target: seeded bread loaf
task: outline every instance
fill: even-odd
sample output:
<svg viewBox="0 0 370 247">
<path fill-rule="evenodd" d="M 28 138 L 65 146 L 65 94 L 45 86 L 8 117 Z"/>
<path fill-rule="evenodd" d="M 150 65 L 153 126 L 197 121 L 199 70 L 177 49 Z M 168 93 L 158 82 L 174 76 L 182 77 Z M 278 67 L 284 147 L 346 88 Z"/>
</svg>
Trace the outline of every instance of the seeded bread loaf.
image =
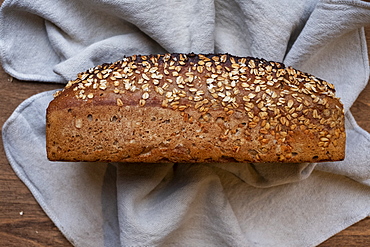
<svg viewBox="0 0 370 247">
<path fill-rule="evenodd" d="M 227 54 L 165 54 L 163 55 L 137 56 L 126 57 L 114 63 L 101 65 L 79 74 L 77 79 L 69 82 L 63 90 L 56 93 L 47 110 L 46 141 L 48 159 L 55 161 L 157 162 L 314 162 L 343 160 L 345 152 L 345 136 L 343 107 L 339 99 L 335 97 L 335 91 L 333 85 L 312 75 L 285 66 L 281 63 L 248 57 L 237 57 Z"/>
</svg>

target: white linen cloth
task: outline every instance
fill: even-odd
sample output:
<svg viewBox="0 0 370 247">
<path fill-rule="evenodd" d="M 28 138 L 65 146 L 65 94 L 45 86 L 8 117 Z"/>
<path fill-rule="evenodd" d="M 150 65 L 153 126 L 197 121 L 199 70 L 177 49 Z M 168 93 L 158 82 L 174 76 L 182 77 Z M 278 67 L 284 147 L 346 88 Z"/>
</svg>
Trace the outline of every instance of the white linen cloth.
<svg viewBox="0 0 370 247">
<path fill-rule="evenodd" d="M 71 243 L 76 246 L 314 246 L 370 214 L 370 135 L 356 124 L 349 109 L 367 83 L 369 76 L 369 66 L 363 26 L 370 23 L 370 4 L 357 0 L 315 0 L 293 1 L 286 0 L 268 1 L 257 0 L 243 1 L 200 0 L 152 1 L 94 0 L 5 0 L 0 10 L 0 57 L 3 68 L 11 75 L 22 80 L 64 83 L 75 78 L 76 74 L 96 65 L 121 59 L 125 55 L 173 52 L 216 53 L 226 52 L 241 56 L 253 56 L 283 62 L 287 65 L 313 74 L 334 84 L 346 110 L 347 146 L 346 159 L 341 162 L 313 164 L 142 164 L 54 162 L 47 161 L 45 147 L 45 110 L 52 97 L 52 92 L 46 92 L 33 96 L 22 103 L 3 126 L 3 142 L 8 159 L 17 175 L 28 187 L 47 214 Z"/>
</svg>

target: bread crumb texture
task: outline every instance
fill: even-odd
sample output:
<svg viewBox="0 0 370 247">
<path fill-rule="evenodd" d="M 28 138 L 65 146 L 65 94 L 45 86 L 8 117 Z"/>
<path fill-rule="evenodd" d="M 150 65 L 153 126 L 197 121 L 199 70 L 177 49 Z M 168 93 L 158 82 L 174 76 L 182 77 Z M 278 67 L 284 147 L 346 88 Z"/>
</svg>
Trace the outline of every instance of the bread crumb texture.
<svg viewBox="0 0 370 247">
<path fill-rule="evenodd" d="M 310 74 L 299 71 L 280 63 L 249 57 L 237 57 L 227 54 L 164 54 L 162 55 L 134 55 L 113 63 L 100 65 L 78 75 L 77 79 L 69 82 L 63 90 L 56 93 L 47 110 L 47 152 L 49 160 L 76 161 L 140 162 L 312 162 L 343 160 L 345 152 L 345 135 L 343 107 L 339 99 L 335 97 L 335 90 L 333 85 Z"/>
</svg>

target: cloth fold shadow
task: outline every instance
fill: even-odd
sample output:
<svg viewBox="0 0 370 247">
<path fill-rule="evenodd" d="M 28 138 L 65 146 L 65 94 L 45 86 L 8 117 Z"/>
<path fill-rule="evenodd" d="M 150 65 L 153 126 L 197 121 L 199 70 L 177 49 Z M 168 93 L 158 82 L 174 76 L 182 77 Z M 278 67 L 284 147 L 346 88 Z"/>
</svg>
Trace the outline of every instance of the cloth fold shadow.
<svg viewBox="0 0 370 247">
<path fill-rule="evenodd" d="M 297 182 L 304 179 L 308 178 L 315 167 L 316 163 L 250 163 L 240 164 L 236 163 L 222 164 L 221 163 L 210 165 L 230 172 L 246 183 L 252 186 L 259 188 L 265 188 L 291 183 Z"/>
</svg>

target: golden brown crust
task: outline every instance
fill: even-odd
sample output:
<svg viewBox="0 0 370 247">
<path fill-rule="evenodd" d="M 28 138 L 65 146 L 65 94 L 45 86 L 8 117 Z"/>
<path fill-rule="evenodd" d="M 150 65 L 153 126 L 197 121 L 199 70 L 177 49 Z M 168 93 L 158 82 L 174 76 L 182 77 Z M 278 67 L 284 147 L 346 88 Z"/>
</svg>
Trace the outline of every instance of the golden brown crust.
<svg viewBox="0 0 370 247">
<path fill-rule="evenodd" d="M 64 90 L 58 93 L 49 106 L 47 112 L 47 151 L 49 160 L 84 161 L 140 162 L 311 162 L 343 160 L 345 151 L 345 136 L 343 107 L 335 93 L 333 85 L 315 77 L 279 63 L 248 57 L 237 57 L 226 54 L 167 54 L 163 55 L 137 56 L 127 57 L 112 64 L 103 64 L 78 75 L 77 79 L 69 82 Z"/>
</svg>

